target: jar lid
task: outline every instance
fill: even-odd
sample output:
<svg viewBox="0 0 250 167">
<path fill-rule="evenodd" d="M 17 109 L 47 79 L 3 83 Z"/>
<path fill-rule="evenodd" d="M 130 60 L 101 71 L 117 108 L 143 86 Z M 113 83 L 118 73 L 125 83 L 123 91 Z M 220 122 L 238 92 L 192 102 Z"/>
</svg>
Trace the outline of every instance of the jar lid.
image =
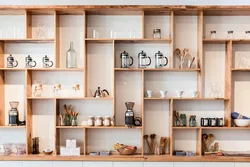
<svg viewBox="0 0 250 167">
<path fill-rule="evenodd" d="M 228 30 L 228 33 L 232 33 L 234 32 L 230 30 L 229 32 Z"/>
<path fill-rule="evenodd" d="M 90 118 L 94 118 L 94 116 L 87 116 Z"/>
<path fill-rule="evenodd" d="M 216 33 L 216 31 L 214 30 L 212 31 L 210 32 L 212 33 Z"/>
<path fill-rule="evenodd" d="M 102 116 L 97 116 L 97 118 L 102 118 Z"/>
<path fill-rule="evenodd" d="M 245 33 L 250 33 L 250 31 L 245 31 Z"/>
<path fill-rule="evenodd" d="M 157 56 L 163 56 L 163 54 L 159 51 L 154 55 Z"/>
<path fill-rule="evenodd" d="M 218 117 L 217 119 L 224 119 L 222 117 Z"/>
<path fill-rule="evenodd" d="M 110 118 L 110 116 L 105 116 L 105 118 Z"/>
<path fill-rule="evenodd" d="M 161 29 L 155 29 L 154 28 L 153 33 L 161 33 Z"/>
</svg>

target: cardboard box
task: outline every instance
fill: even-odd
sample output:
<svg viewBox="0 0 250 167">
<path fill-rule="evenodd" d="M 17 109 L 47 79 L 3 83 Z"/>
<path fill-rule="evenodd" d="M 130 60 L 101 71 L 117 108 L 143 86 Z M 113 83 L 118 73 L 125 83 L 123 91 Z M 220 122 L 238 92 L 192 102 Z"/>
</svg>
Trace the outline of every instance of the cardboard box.
<svg viewBox="0 0 250 167">
<path fill-rule="evenodd" d="M 61 147 L 60 150 L 60 155 L 63 156 L 80 156 L 80 147 L 74 148 Z"/>
<path fill-rule="evenodd" d="M 80 156 L 80 147 L 76 147 L 78 148 L 71 148 L 71 156 Z"/>
<path fill-rule="evenodd" d="M 76 148 L 76 139 L 70 140 L 71 139 L 67 139 L 66 142 L 66 147 L 69 148 Z"/>
</svg>

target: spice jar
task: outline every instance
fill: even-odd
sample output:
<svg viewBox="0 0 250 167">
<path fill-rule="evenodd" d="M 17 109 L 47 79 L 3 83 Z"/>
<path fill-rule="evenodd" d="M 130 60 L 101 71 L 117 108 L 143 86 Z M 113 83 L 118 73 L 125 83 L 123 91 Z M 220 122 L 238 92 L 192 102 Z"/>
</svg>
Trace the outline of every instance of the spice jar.
<svg viewBox="0 0 250 167">
<path fill-rule="evenodd" d="M 201 126 L 206 127 L 208 126 L 208 118 L 201 118 Z"/>
<path fill-rule="evenodd" d="M 250 31 L 245 31 L 245 37 L 246 39 L 250 39 Z"/>
<path fill-rule="evenodd" d="M 210 34 L 211 32 L 210 36 L 210 39 L 216 39 L 216 31 L 211 31 Z"/>
<path fill-rule="evenodd" d="M 106 126 L 110 126 L 111 124 L 111 118 L 109 116 L 105 116 L 104 118 L 103 125 Z"/>
<path fill-rule="evenodd" d="M 223 118 L 220 117 L 216 119 L 216 126 L 221 127 L 223 127 L 224 123 Z"/>
<path fill-rule="evenodd" d="M 233 31 L 228 31 L 227 38 L 229 39 L 233 39 L 234 37 Z"/>
<path fill-rule="evenodd" d="M 209 124 L 208 122 L 209 126 L 214 127 L 216 126 L 216 119 L 214 118 L 209 118 Z"/>
<path fill-rule="evenodd" d="M 195 127 L 196 125 L 196 116 L 195 115 L 191 115 L 189 121 L 189 126 L 191 127 Z"/>
<path fill-rule="evenodd" d="M 153 38 L 156 39 L 161 39 L 161 29 L 154 29 L 153 32 Z"/>
<path fill-rule="evenodd" d="M 94 117 L 93 116 L 89 116 L 88 118 L 87 125 L 90 126 L 94 126 Z"/>
<path fill-rule="evenodd" d="M 187 124 L 186 114 L 180 114 L 180 118 L 183 126 L 186 126 Z"/>
<path fill-rule="evenodd" d="M 103 124 L 103 118 L 101 116 L 97 116 L 95 122 L 95 126 L 102 126 Z"/>
</svg>

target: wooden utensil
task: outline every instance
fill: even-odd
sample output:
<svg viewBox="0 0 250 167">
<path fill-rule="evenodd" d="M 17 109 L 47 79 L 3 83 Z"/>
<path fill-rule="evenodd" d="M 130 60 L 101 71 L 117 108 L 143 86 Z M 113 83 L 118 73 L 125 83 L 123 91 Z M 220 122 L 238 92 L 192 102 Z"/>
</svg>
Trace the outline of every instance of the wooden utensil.
<svg viewBox="0 0 250 167">
<path fill-rule="evenodd" d="M 153 152 L 152 153 L 152 148 L 150 146 L 148 139 L 149 136 L 148 135 L 144 135 L 143 138 L 145 139 L 149 149 L 149 153 L 152 154 Z"/>
<path fill-rule="evenodd" d="M 181 50 L 178 48 L 177 47 L 174 51 L 174 54 L 180 61 L 181 59 L 182 54 L 181 56 Z"/>
<path fill-rule="evenodd" d="M 189 68 L 191 68 L 193 63 L 195 59 L 195 57 L 193 57 L 191 62 Z"/>
<path fill-rule="evenodd" d="M 151 141 L 150 145 L 152 149 L 153 151 L 155 147 L 155 142 L 156 134 L 151 134 L 150 137 Z"/>
</svg>

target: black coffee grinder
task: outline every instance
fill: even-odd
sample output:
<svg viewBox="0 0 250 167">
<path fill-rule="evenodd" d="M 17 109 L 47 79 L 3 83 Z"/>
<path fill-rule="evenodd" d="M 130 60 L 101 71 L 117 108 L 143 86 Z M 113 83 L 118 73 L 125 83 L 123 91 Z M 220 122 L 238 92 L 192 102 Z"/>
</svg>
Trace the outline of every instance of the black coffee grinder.
<svg viewBox="0 0 250 167">
<path fill-rule="evenodd" d="M 125 113 L 125 126 L 130 127 L 128 128 L 132 128 L 134 125 L 134 113 L 133 109 L 134 105 L 134 102 L 126 102 L 125 104 L 127 109 Z"/>
</svg>

